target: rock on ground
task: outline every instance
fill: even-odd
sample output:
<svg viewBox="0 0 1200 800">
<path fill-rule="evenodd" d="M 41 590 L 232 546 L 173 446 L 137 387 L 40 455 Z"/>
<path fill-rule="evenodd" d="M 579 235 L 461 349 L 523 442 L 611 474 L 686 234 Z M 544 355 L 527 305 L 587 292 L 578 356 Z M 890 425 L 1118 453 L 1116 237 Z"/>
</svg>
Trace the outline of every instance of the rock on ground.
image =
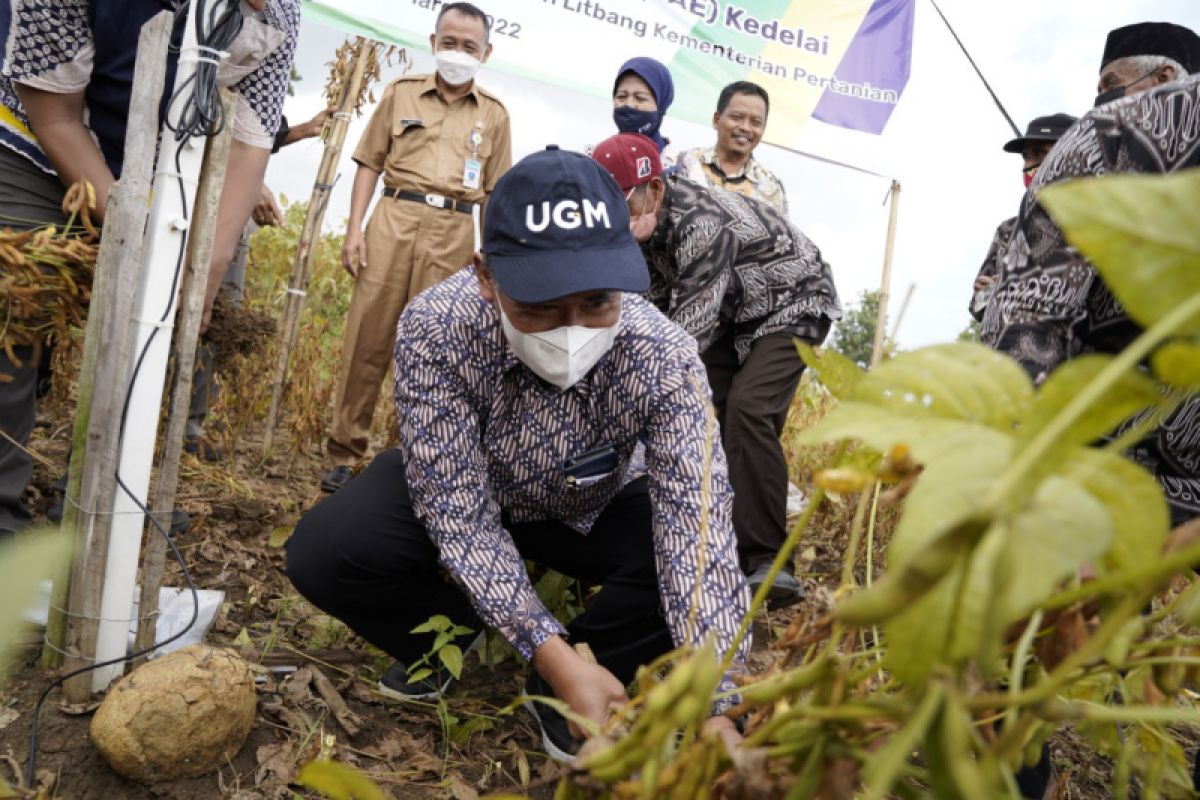
<svg viewBox="0 0 1200 800">
<path fill-rule="evenodd" d="M 134 781 L 153 782 L 199 776 L 214 770 L 239 751 L 254 723 L 257 701 L 252 673 L 245 662 L 231 651 L 200 645 L 194 645 L 144 664 L 120 680 L 110 691 L 93 718 L 90 733 L 93 743 L 116 772 Z"/>
</svg>

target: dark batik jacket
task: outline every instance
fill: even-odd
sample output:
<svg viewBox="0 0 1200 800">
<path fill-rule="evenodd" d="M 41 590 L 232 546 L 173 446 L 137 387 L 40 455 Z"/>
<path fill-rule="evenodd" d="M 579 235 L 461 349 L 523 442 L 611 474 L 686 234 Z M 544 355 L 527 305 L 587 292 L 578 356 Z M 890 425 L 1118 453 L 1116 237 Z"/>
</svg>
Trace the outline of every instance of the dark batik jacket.
<svg viewBox="0 0 1200 800">
<path fill-rule="evenodd" d="M 842 315 L 831 272 L 816 246 L 782 214 L 764 202 L 728 192 L 713 190 L 677 175 L 667 175 L 663 214 L 651 239 L 642 247 L 651 273 L 650 299 L 676 323 L 697 339 L 701 353 L 715 341 L 731 333 L 740 362 L 746 359 L 755 340 L 765 334 L 787 332 L 813 343 L 821 343 L 831 324 Z"/>
<path fill-rule="evenodd" d="M 1000 264 L 1008 247 L 1008 243 L 1017 225 L 1018 217 L 1012 217 L 1000 223 L 995 232 L 990 246 L 975 279 L 986 277 L 998 278 L 1000 270 Z M 986 302 L 978 305 L 975 301 L 973 292 L 972 301 L 969 305 L 969 310 L 974 318 L 981 321 L 986 307 Z"/>
<path fill-rule="evenodd" d="M 1116 353 L 1141 333 L 1089 262 L 1066 241 L 1060 229 L 1036 200 L 1037 190 L 1046 184 L 1080 177 L 1119 173 L 1168 173 L 1200 165 L 1200 75 L 1093 109 L 1066 133 L 1042 165 L 1031 191 L 1023 199 L 1018 224 L 1001 265 L 1000 283 L 984 315 L 982 341 L 1018 359 L 1038 382 L 1059 364 L 1084 352 Z M 1200 396 L 1192 396 L 1149 436 L 1132 449 L 1129 455 L 1155 473 L 1167 496 L 1175 525 L 1200 515 Z"/>
</svg>

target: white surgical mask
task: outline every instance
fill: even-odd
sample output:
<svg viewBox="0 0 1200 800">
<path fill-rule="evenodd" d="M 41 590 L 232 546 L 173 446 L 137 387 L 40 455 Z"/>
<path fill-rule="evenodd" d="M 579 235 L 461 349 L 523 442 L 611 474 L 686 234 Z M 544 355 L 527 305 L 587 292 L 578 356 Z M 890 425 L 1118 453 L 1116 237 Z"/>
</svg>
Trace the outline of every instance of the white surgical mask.
<svg viewBox="0 0 1200 800">
<path fill-rule="evenodd" d="M 437 72 L 445 82 L 451 86 L 460 86 L 470 82 L 473 78 L 481 65 L 480 61 L 464 52 L 453 50 L 442 50 L 435 53 Z"/>
<path fill-rule="evenodd" d="M 545 332 L 529 334 L 517 330 L 497 303 L 504 333 L 515 355 L 537 375 L 547 382 L 564 390 L 581 380 L 612 347 L 620 327 L 620 320 L 610 327 L 594 328 L 579 326 L 564 326 Z"/>
<path fill-rule="evenodd" d="M 658 224 L 658 208 L 647 211 L 635 217 L 631 215 L 630 222 L 630 230 L 635 240 L 640 243 L 645 243 L 650 239 Z M 636 186 L 625 195 L 627 201 L 631 198 Z"/>
</svg>

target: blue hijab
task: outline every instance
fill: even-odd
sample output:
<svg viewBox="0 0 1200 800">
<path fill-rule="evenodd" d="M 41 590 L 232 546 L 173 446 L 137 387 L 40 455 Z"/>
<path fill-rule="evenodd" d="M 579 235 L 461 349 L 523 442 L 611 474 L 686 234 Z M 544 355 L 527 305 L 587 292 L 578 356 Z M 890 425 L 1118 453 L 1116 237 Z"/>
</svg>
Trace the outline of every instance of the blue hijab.
<svg viewBox="0 0 1200 800">
<path fill-rule="evenodd" d="M 612 90 L 615 96 L 617 82 L 628 73 L 634 73 L 647 84 L 654 95 L 658 110 L 654 112 L 638 111 L 627 106 L 614 109 L 613 116 L 619 131 L 624 132 L 640 133 L 654 141 L 661 153 L 669 141 L 660 135 L 659 129 L 667 111 L 674 98 L 673 82 L 668 68 L 657 60 L 647 57 L 636 57 L 627 61 L 620 67 Z"/>
</svg>

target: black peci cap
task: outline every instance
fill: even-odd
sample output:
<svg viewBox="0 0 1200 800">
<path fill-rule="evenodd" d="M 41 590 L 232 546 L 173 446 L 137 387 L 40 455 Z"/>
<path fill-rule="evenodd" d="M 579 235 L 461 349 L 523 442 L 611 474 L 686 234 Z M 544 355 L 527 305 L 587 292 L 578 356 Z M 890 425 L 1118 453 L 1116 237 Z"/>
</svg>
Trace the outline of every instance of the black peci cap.
<svg viewBox="0 0 1200 800">
<path fill-rule="evenodd" d="M 1004 151 L 1012 153 L 1021 153 L 1026 145 L 1035 142 L 1057 142 L 1076 121 L 1076 117 L 1063 113 L 1058 113 L 1052 115 L 1034 118 L 1028 125 L 1024 136 L 1012 139 L 1003 146 Z"/>
<path fill-rule="evenodd" d="M 1180 63 L 1189 74 L 1200 71 L 1200 36 L 1188 28 L 1168 22 L 1142 22 L 1115 29 L 1108 34 L 1099 70 L 1116 60 L 1136 56 L 1158 56 L 1170 58 Z"/>
</svg>

